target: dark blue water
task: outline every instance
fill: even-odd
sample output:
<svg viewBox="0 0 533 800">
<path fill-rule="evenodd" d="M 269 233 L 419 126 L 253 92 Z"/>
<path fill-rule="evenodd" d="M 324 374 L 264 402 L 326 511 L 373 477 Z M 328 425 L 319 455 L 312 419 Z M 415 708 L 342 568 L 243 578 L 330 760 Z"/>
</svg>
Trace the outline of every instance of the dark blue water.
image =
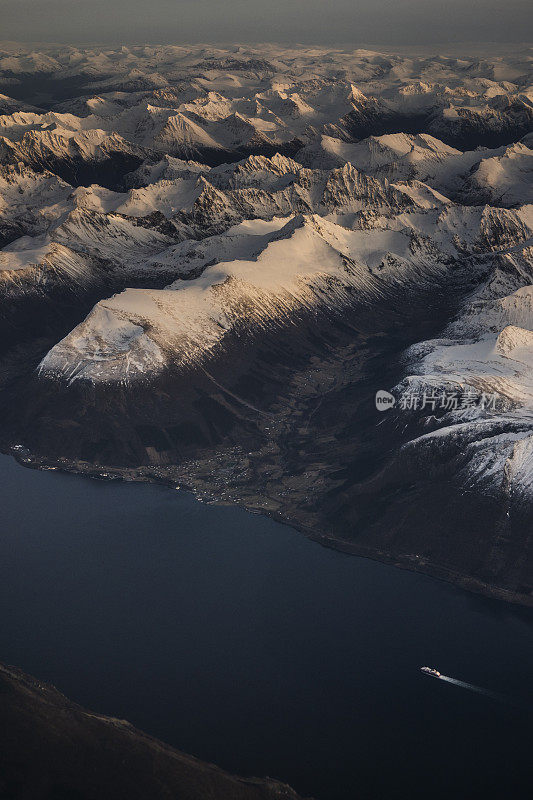
<svg viewBox="0 0 533 800">
<path fill-rule="evenodd" d="M 275 776 L 322 800 L 404 797 L 520 797 L 530 778 L 533 641 L 533 614 L 468 594 L 429 578 L 322 548 L 287 527 L 237 509 L 201 505 L 188 495 L 155 486 L 95 481 L 56 473 L 28 470 L 0 456 L 2 531 L 0 538 L 0 658 L 53 683 L 69 697 L 97 711 L 124 718 L 184 750 L 238 773 Z M 448 675 L 506 696 L 519 708 L 420 674 L 418 666 L 428 664 Z"/>
</svg>

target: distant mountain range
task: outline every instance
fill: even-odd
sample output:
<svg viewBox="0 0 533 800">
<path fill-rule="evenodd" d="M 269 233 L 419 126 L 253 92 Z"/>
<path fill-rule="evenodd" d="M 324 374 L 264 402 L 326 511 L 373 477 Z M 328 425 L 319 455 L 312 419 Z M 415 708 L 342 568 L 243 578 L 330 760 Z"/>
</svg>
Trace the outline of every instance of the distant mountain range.
<svg viewBox="0 0 533 800">
<path fill-rule="evenodd" d="M 529 533 L 533 519 L 533 236 L 531 52 L 526 48 L 498 57 L 406 56 L 357 50 L 256 47 L 207 48 L 196 46 L 101 48 L 6 46 L 0 53 L 0 361 L 2 365 L 0 443 L 25 463 L 180 484 L 212 500 L 233 501 L 287 521 L 325 544 L 445 577 L 469 588 L 527 604 L 533 604 L 533 550 Z M 391 392 L 395 405 L 382 415 L 373 401 L 378 390 Z"/>
</svg>

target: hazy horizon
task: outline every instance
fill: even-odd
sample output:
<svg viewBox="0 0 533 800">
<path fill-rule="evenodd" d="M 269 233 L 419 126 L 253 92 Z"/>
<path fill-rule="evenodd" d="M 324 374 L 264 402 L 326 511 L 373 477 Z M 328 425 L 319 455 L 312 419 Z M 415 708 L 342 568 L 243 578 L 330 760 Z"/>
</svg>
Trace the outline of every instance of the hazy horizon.
<svg viewBox="0 0 533 800">
<path fill-rule="evenodd" d="M 437 0 L 362 0 L 356 4 L 351 0 L 332 0 L 327 5 L 321 0 L 271 0 L 267 3 L 256 0 L 229 0 L 225 3 L 208 0 L 154 0 L 148 5 L 142 0 L 2 0 L 1 40 L 25 43 L 119 44 L 221 43 L 238 42 L 244 44 L 268 43 L 314 45 L 370 44 L 385 47 L 396 47 L 487 43 L 522 44 L 530 38 L 531 20 L 530 4 L 524 0 L 512 0 L 504 5 L 498 0 L 449 0 L 444 4 Z"/>
</svg>

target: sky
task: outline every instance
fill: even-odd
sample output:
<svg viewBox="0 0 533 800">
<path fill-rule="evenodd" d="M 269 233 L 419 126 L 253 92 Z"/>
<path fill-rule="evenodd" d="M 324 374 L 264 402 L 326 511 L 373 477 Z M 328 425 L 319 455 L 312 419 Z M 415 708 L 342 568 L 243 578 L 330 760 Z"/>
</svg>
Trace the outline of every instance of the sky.
<svg viewBox="0 0 533 800">
<path fill-rule="evenodd" d="M 525 42 L 531 38 L 532 16 L 530 0 L 0 0 L 0 40 L 77 43 L 92 42 L 113 43 L 262 42 L 334 44 L 339 43 L 397 45 L 425 45 L 434 43 L 473 42 Z"/>
</svg>

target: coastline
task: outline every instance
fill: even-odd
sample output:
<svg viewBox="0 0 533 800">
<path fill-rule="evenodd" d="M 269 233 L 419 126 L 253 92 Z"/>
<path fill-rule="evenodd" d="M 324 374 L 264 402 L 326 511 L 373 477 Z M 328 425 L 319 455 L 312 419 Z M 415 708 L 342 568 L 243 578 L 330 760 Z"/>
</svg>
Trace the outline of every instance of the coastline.
<svg viewBox="0 0 533 800">
<path fill-rule="evenodd" d="M 174 478 L 155 475 L 151 467 L 125 468 L 98 466 L 81 461 L 71 462 L 65 459 L 48 462 L 41 458 L 23 456 L 10 450 L 2 452 L 11 456 L 23 467 L 45 471 L 57 471 L 97 480 L 133 482 L 154 484 L 191 494 L 198 502 L 221 506 L 238 507 L 250 513 L 264 516 L 293 529 L 320 545 L 346 554 L 387 564 L 403 570 L 414 572 L 448 583 L 470 593 L 524 608 L 533 608 L 533 594 L 520 593 L 482 581 L 478 578 L 426 559 L 418 559 L 411 554 L 392 554 L 380 549 L 346 541 L 317 529 L 298 518 L 298 514 L 288 515 L 264 506 L 255 505 L 245 498 L 233 499 L 218 497 L 199 490 L 193 483 L 188 484 L 180 479 L 178 487 Z"/>
</svg>

